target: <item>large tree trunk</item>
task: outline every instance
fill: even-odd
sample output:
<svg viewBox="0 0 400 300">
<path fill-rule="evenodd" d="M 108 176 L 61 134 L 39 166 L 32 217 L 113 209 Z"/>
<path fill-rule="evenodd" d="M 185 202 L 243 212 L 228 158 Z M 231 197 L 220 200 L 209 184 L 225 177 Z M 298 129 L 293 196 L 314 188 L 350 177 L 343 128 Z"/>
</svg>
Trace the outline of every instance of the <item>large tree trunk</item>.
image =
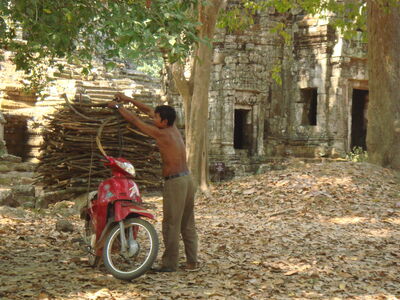
<svg viewBox="0 0 400 300">
<path fill-rule="evenodd" d="M 207 192 L 209 183 L 208 172 L 208 136 L 207 132 L 208 128 L 208 96 L 211 70 L 212 66 L 212 58 L 213 50 L 211 44 L 199 43 L 193 55 L 193 59 L 191 69 L 191 76 L 188 80 L 184 77 L 182 65 L 175 64 L 172 68 L 172 72 L 176 86 L 184 102 L 186 134 L 186 144 L 189 168 L 193 176 L 196 186 L 200 188 L 203 192 Z M 199 19 L 202 25 L 199 28 L 199 37 L 207 40 L 212 41 L 214 35 L 218 13 L 225 0 L 212 0 L 199 5 Z"/>
<path fill-rule="evenodd" d="M 386 7 L 386 12 L 382 6 L 382 1 L 368 0 L 368 40 L 369 88 L 368 125 L 367 132 L 367 148 L 370 161 L 375 164 L 400 170 L 400 7 Z"/>
</svg>

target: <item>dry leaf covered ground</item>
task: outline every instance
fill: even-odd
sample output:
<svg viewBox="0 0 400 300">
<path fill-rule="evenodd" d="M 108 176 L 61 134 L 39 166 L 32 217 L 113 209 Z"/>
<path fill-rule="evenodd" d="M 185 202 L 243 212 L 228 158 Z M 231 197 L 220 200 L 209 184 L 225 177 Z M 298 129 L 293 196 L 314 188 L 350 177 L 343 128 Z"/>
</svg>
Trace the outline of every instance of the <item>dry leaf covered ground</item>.
<svg viewBox="0 0 400 300">
<path fill-rule="evenodd" d="M 337 162 L 308 164 L 293 160 L 286 169 L 216 184 L 210 197 L 197 199 L 196 214 L 200 243 L 201 270 L 197 272 L 180 271 L 166 274 L 147 274 L 131 282 L 118 281 L 104 272 L 104 268 L 94 269 L 87 266 L 82 249 L 74 241 L 82 228 L 80 220 L 68 202 L 59 204 L 52 208 L 39 213 L 20 209 L 0 208 L 0 299 L 261 299 L 400 299 L 400 188 L 398 176 L 388 170 L 364 163 Z M 157 218 L 156 227 L 160 233 L 161 217 L 161 197 L 145 195 L 145 201 L 154 203 Z M 73 233 L 61 233 L 55 230 L 57 220 L 67 218 L 76 226 Z"/>
</svg>

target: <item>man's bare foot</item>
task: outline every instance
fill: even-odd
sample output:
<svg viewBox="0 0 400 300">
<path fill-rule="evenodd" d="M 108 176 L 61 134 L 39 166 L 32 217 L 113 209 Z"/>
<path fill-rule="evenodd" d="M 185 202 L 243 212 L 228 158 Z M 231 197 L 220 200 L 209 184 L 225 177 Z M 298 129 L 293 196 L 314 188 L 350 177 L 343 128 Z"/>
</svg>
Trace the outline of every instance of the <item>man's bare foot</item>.
<svg viewBox="0 0 400 300">
<path fill-rule="evenodd" d="M 157 268 L 151 268 L 150 270 L 153 272 L 176 272 L 176 270 L 171 268 L 165 267 L 161 267 Z"/>
<path fill-rule="evenodd" d="M 193 271 L 197 271 L 201 268 L 200 267 L 199 263 L 186 263 L 186 265 L 182 268 L 186 271 L 193 272 Z"/>
</svg>

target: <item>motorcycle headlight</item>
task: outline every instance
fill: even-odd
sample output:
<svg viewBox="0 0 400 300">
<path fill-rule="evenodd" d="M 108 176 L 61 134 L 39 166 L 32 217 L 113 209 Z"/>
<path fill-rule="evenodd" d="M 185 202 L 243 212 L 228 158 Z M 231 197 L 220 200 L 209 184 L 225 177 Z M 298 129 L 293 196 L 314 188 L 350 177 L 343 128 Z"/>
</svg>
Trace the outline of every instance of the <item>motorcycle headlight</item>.
<svg viewBox="0 0 400 300">
<path fill-rule="evenodd" d="M 130 174 L 131 176 L 135 176 L 136 175 L 134 166 L 131 163 L 127 162 L 120 162 L 116 160 L 117 161 L 115 161 L 118 166 L 126 172 Z"/>
</svg>

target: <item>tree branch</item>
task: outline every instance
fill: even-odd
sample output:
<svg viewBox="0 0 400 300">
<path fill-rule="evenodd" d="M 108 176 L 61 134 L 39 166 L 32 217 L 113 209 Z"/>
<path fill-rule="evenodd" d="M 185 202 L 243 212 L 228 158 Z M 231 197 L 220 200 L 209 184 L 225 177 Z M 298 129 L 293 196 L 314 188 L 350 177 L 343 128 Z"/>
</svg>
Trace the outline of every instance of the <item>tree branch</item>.
<svg viewBox="0 0 400 300">
<path fill-rule="evenodd" d="M 192 95 L 189 82 L 185 77 L 184 74 L 184 66 L 182 63 L 176 62 L 171 65 L 171 69 L 174 80 L 176 87 L 177 88 L 185 103 L 188 104 L 190 100 Z"/>
</svg>

